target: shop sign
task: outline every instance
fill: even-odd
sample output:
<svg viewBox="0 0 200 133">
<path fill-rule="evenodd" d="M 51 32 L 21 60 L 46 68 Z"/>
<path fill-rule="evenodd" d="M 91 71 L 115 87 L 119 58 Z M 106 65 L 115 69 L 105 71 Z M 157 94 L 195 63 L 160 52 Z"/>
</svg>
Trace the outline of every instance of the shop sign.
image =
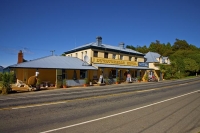
<svg viewBox="0 0 200 133">
<path fill-rule="evenodd" d="M 93 63 L 104 64 L 112 64 L 121 65 L 134 66 L 138 66 L 138 62 L 132 61 L 117 60 L 115 59 L 107 59 L 103 58 L 93 57 Z"/>
<path fill-rule="evenodd" d="M 148 63 L 146 62 L 138 62 L 138 66 L 143 67 L 148 67 Z"/>
</svg>

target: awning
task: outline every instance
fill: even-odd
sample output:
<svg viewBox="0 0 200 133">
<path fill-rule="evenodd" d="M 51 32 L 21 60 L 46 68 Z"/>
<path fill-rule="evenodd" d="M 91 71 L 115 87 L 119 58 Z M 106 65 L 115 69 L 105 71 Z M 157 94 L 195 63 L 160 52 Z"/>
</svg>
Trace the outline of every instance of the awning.
<svg viewBox="0 0 200 133">
<path fill-rule="evenodd" d="M 103 64 L 93 64 L 94 67 L 96 67 L 100 68 L 98 67 L 103 68 L 120 68 L 129 69 L 133 69 L 146 70 L 154 70 L 151 68 L 145 67 L 131 66 L 115 65 L 111 65 Z"/>
</svg>

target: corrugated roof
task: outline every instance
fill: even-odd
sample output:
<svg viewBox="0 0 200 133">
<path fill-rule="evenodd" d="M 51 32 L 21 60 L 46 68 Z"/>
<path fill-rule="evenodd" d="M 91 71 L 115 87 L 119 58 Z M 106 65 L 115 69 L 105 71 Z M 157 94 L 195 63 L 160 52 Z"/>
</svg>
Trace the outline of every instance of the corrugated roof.
<svg viewBox="0 0 200 133">
<path fill-rule="evenodd" d="M 58 69 L 91 69 L 96 69 L 95 67 L 91 66 L 87 63 L 79 59 L 74 57 L 60 56 L 49 56 L 45 57 L 33 60 L 26 62 L 21 63 L 9 66 L 7 67 L 12 68 L 35 68 Z"/>
<path fill-rule="evenodd" d="M 119 68 L 132 69 L 143 69 L 148 70 L 146 69 L 150 69 L 152 68 L 144 67 L 130 66 L 114 65 L 100 64 L 92 64 L 97 67 L 108 68 Z"/>
<path fill-rule="evenodd" d="M 161 56 L 161 55 L 157 53 L 153 52 L 148 52 L 145 56 L 145 58 L 148 60 L 145 62 L 159 62 L 156 58 L 162 57 Z"/>
<path fill-rule="evenodd" d="M 93 43 L 89 43 L 75 48 L 65 52 L 65 53 L 69 53 L 77 50 L 78 51 L 80 49 L 88 48 L 89 47 L 104 48 L 110 50 L 108 49 L 112 50 L 116 50 L 120 52 L 121 51 L 134 54 L 144 55 L 144 54 L 131 49 L 125 48 L 121 48 L 118 46 L 114 46 L 105 44 L 101 44 L 101 46 L 99 46 L 98 47 L 97 42 L 91 42 Z"/>
</svg>

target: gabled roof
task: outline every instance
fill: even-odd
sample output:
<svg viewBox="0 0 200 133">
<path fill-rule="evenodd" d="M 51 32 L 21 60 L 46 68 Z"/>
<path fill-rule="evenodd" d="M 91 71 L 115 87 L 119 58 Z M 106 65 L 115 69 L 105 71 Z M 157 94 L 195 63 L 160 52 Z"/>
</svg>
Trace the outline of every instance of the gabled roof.
<svg viewBox="0 0 200 133">
<path fill-rule="evenodd" d="M 36 68 L 53 69 L 83 69 L 87 70 L 88 69 L 96 69 L 95 67 L 91 66 L 87 63 L 79 59 L 74 57 L 60 56 L 49 56 L 45 57 L 33 60 L 26 62 L 21 63 L 9 66 L 7 67 L 12 68 Z"/>
<path fill-rule="evenodd" d="M 160 58 L 162 56 L 160 54 L 153 52 L 148 52 L 145 56 L 146 60 L 147 58 L 146 62 L 160 62 L 155 58 Z"/>
<path fill-rule="evenodd" d="M 137 55 L 144 56 L 144 54 L 131 49 L 126 48 L 122 48 L 118 46 L 113 46 L 105 44 L 101 44 L 101 46 L 98 46 L 97 42 L 91 42 L 93 43 L 89 43 L 75 48 L 65 52 L 63 53 L 67 54 L 78 51 L 90 48 L 105 50 L 105 49 L 108 50 L 116 52 L 124 53 L 128 54 L 132 54 Z"/>
</svg>

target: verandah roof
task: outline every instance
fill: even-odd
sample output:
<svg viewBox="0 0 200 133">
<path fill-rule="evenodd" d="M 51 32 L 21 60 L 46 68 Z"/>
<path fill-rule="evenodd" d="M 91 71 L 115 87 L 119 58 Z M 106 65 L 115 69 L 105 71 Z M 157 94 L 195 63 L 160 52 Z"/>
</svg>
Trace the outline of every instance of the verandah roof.
<svg viewBox="0 0 200 133">
<path fill-rule="evenodd" d="M 75 57 L 61 56 L 48 56 L 46 57 L 45 57 L 33 60 L 26 62 L 21 63 L 9 66 L 7 67 L 10 68 L 32 68 L 53 69 L 71 69 L 90 70 L 96 70 L 96 68 L 92 66 L 91 66 L 87 63 Z"/>
</svg>

